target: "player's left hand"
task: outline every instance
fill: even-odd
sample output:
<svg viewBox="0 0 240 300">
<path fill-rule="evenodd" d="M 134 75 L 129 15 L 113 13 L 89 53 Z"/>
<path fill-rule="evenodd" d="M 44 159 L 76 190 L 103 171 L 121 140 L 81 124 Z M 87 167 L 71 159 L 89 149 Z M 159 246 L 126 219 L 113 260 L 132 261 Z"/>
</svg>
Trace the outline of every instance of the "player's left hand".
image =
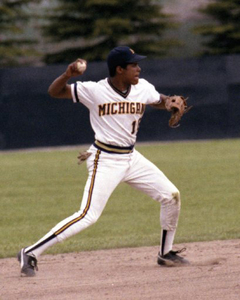
<svg viewBox="0 0 240 300">
<path fill-rule="evenodd" d="M 179 122 L 184 114 L 188 112 L 192 107 L 193 106 L 188 107 L 187 104 L 187 99 L 189 98 L 185 98 L 182 96 L 174 95 L 176 96 L 171 96 L 166 99 L 165 104 L 166 109 L 170 112 L 171 112 L 171 116 L 169 120 L 169 126 L 173 128 L 179 127 L 180 126 Z"/>
</svg>

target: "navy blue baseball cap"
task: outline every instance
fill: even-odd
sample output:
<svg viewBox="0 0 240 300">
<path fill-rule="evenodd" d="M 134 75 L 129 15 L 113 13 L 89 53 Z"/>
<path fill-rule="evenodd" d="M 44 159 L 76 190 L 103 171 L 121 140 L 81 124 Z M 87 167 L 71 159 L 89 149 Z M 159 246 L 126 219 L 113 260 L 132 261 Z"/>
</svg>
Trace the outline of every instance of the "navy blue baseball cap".
<svg viewBox="0 0 240 300">
<path fill-rule="evenodd" d="M 126 46 L 120 46 L 113 48 L 110 52 L 107 58 L 107 62 L 109 70 L 110 69 L 115 68 L 115 67 L 124 65 L 132 63 L 136 63 L 146 58 L 146 56 L 139 55 L 134 52 L 130 47 Z"/>
</svg>

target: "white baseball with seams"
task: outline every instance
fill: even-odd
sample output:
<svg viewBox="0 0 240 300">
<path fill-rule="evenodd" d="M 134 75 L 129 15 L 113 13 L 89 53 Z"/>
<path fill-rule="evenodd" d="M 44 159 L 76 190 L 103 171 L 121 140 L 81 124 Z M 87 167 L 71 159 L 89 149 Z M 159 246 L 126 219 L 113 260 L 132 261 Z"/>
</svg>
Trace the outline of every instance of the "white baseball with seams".
<svg viewBox="0 0 240 300">
<path fill-rule="evenodd" d="M 77 68 L 79 72 L 84 72 L 86 69 L 86 63 L 84 62 L 77 62 Z"/>
</svg>

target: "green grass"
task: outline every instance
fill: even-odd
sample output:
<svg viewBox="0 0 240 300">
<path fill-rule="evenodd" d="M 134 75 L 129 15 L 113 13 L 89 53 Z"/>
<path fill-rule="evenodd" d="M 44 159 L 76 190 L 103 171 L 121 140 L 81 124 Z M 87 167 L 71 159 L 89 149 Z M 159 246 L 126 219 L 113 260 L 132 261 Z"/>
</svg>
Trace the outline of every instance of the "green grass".
<svg viewBox="0 0 240 300">
<path fill-rule="evenodd" d="M 233 140 L 222 140 L 190 142 L 160 143 L 141 145 L 137 145 L 137 149 L 159 167 L 180 190 L 182 198 L 182 208 L 175 243 L 197 241 L 240 238 L 239 223 L 240 208 L 239 201 L 240 139 Z M 77 166 L 77 159 L 78 149 L 25 152 L 4 152 L 0 154 L 1 171 L 0 176 L 0 258 L 15 256 L 20 248 L 34 243 L 60 221 L 79 210 L 81 197 L 87 176 L 86 165 Z M 97 223 L 75 236 L 49 249 L 47 253 L 55 253 L 123 247 L 128 247 L 158 245 L 160 238 L 159 211 L 159 204 L 148 197 L 124 184 L 120 184 L 112 195 L 102 215 Z"/>
</svg>

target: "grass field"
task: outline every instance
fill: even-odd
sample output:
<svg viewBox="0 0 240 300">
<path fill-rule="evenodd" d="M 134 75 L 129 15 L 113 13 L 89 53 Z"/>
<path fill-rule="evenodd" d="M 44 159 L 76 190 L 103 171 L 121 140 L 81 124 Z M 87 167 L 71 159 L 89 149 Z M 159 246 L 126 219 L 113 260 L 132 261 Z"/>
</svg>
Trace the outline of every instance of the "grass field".
<svg viewBox="0 0 240 300">
<path fill-rule="evenodd" d="M 181 191 L 182 201 L 182 208 L 175 243 L 185 242 L 240 238 L 239 222 L 240 208 L 239 201 L 240 139 L 232 140 L 223 140 L 163 143 L 156 143 L 143 145 L 139 144 L 136 148 L 160 168 Z M 78 153 L 78 149 L 24 152 L 1 152 L 0 157 L 1 170 L 0 177 L 0 188 L 1 192 L 0 207 L 0 258 L 15 256 L 20 248 L 34 243 L 62 219 L 72 214 L 79 209 L 81 198 L 87 175 L 86 164 L 78 166 L 76 157 Z M 99 221 L 91 227 L 66 241 L 51 248 L 47 253 L 54 253 L 122 247 L 128 247 L 158 245 L 160 237 L 159 212 L 159 204 L 143 194 L 132 189 L 127 184 L 121 184 L 113 193 Z"/>
</svg>

